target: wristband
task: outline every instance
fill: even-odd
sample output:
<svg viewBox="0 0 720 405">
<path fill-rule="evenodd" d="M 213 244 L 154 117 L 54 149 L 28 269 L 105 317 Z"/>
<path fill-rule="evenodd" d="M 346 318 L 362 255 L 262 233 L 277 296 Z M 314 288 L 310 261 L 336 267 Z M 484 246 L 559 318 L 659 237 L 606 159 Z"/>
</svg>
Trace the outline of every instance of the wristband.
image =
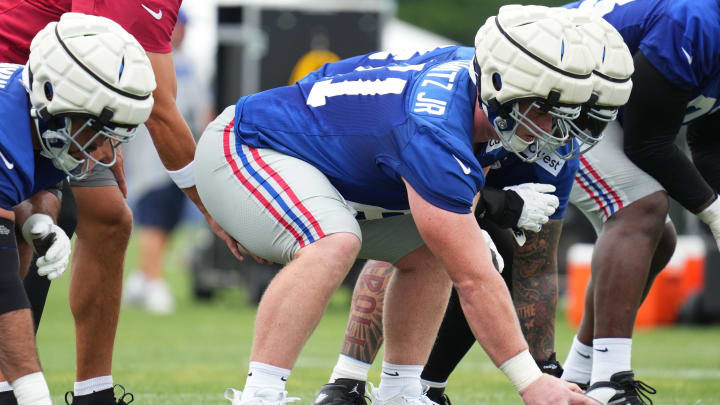
<svg viewBox="0 0 720 405">
<path fill-rule="evenodd" d="M 696 216 L 702 221 L 707 224 L 711 224 L 719 220 L 720 220 L 720 198 L 716 198 L 714 202 L 713 202 Z"/>
<path fill-rule="evenodd" d="M 187 188 L 195 186 L 194 160 L 192 161 L 184 167 L 180 169 L 176 170 L 166 170 L 168 174 L 176 185 L 180 188 Z"/>
<path fill-rule="evenodd" d="M 542 372 L 541 371 L 527 349 L 513 357 L 505 362 L 499 367 L 512 383 L 518 391 L 521 391 L 542 376 Z"/>
</svg>

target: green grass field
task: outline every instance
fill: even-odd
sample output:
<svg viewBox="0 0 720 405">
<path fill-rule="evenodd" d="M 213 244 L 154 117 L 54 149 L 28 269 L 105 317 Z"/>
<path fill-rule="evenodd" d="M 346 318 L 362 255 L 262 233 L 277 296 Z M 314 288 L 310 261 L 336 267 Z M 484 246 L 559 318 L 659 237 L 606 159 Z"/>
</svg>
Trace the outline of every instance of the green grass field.
<svg viewBox="0 0 720 405">
<path fill-rule="evenodd" d="M 122 311 L 116 343 L 113 374 L 115 382 L 126 386 L 135 396 L 135 404 L 150 405 L 205 405 L 230 403 L 222 398 L 225 387 L 242 388 L 247 370 L 255 309 L 248 306 L 241 290 L 224 291 L 215 301 L 199 305 L 191 299 L 187 270 L 182 262 L 188 238 L 186 230 L 173 244 L 173 253 L 168 260 L 169 279 L 178 300 L 175 314 L 168 316 L 151 316 L 133 308 Z M 652 398 L 657 405 L 684 404 L 720 405 L 720 327 L 708 328 L 673 328 L 639 331 L 634 337 L 633 362 L 638 377 L 656 388 L 659 393 Z M 73 320 L 67 304 L 68 274 L 54 282 L 38 337 L 40 355 L 55 403 L 64 405 L 63 393 L 72 389 L 75 365 Z M 334 298 L 322 322 L 302 354 L 288 382 L 289 395 L 302 397 L 301 404 L 310 404 L 320 386 L 326 382 L 337 357 L 343 335 L 349 301 L 349 291 L 340 291 Z M 451 378 L 447 391 L 455 404 L 522 404 L 521 400 L 504 377 L 489 361 L 477 345 L 461 364 Z M 560 358 L 564 360 L 573 332 L 561 315 L 558 324 L 556 346 Z M 125 269 L 132 269 L 137 261 L 132 245 Z M 369 377 L 376 385 L 379 381 L 379 368 L 376 363 Z"/>
</svg>

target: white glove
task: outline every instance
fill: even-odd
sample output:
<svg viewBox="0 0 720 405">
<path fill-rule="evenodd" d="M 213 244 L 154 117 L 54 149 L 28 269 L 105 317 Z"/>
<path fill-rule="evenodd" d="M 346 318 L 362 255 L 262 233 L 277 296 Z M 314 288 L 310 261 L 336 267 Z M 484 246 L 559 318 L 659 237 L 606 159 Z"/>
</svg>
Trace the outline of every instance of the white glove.
<svg viewBox="0 0 720 405">
<path fill-rule="evenodd" d="M 554 214 L 559 205 L 559 200 L 555 195 L 551 194 L 556 190 L 555 186 L 549 184 L 535 183 L 525 183 L 518 185 L 506 187 L 503 190 L 511 190 L 517 193 L 523 200 L 524 204 L 517 226 L 519 228 L 534 232 L 539 232 L 543 224 L 547 223 L 550 216 Z"/>
<path fill-rule="evenodd" d="M 484 239 L 489 247 L 493 263 L 497 271 L 501 274 L 504 269 L 504 261 L 502 257 L 499 253 L 496 246 L 490 236 L 486 231 L 481 229 L 482 234 Z"/>
<path fill-rule="evenodd" d="M 709 226 L 718 247 L 720 250 L 720 197 L 719 197 L 704 210 L 697 214 L 698 218 Z"/>
<path fill-rule="evenodd" d="M 45 276 L 50 280 L 54 280 L 63 274 L 67 267 L 71 251 L 71 245 L 70 240 L 63 230 L 54 223 L 50 216 L 43 214 L 32 214 L 23 225 L 22 232 L 24 238 L 32 247 L 35 253 L 40 256 L 36 263 L 38 267 L 38 275 Z"/>
</svg>

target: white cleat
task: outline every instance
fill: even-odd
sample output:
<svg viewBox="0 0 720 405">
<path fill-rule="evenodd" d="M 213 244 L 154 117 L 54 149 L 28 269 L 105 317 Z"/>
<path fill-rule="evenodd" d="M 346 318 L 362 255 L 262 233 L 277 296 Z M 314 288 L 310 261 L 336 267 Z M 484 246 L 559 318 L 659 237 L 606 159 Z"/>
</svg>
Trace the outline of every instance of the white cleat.
<svg viewBox="0 0 720 405">
<path fill-rule="evenodd" d="M 144 304 L 146 283 L 147 283 L 146 279 L 143 273 L 136 270 L 127 277 L 123 289 L 122 300 L 124 305 L 129 306 L 139 306 Z"/>
<path fill-rule="evenodd" d="M 174 310 L 174 299 L 167 283 L 161 279 L 156 280 L 150 280 L 146 282 L 144 299 L 145 309 L 152 314 L 165 315 L 172 313 Z"/>
<path fill-rule="evenodd" d="M 226 399 L 232 401 L 232 405 L 282 405 L 301 400 L 297 397 L 287 397 L 287 391 L 280 391 L 268 389 L 258 391 L 254 397 L 243 401 L 241 400 L 242 396 L 242 391 L 231 388 L 227 388 L 224 395 Z"/>
<path fill-rule="evenodd" d="M 370 390 L 369 395 L 371 399 L 371 405 L 440 405 L 428 398 L 424 392 L 418 396 L 417 394 L 413 394 L 403 391 L 396 395 L 390 398 L 382 400 L 378 397 L 378 390 L 369 382 Z"/>
</svg>

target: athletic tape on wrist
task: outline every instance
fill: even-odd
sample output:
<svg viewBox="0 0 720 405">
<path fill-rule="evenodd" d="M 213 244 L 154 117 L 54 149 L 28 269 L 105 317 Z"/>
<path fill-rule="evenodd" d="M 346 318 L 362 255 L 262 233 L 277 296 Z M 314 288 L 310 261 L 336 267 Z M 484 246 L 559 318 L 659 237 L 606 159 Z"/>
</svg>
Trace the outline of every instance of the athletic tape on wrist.
<svg viewBox="0 0 720 405">
<path fill-rule="evenodd" d="M 720 220 L 720 198 L 716 198 L 714 202 L 709 205 L 709 206 L 699 213 L 697 215 L 698 218 L 705 223 L 710 225 Z"/>
<path fill-rule="evenodd" d="M 184 167 L 180 169 L 176 170 L 167 170 L 167 172 L 175 184 L 180 188 L 187 188 L 195 186 L 194 161 L 192 161 Z"/>
<path fill-rule="evenodd" d="M 538 367 L 535 361 L 530 354 L 529 350 L 525 350 L 505 362 L 499 367 L 512 383 L 518 391 L 521 391 L 542 376 L 542 372 Z"/>
</svg>

